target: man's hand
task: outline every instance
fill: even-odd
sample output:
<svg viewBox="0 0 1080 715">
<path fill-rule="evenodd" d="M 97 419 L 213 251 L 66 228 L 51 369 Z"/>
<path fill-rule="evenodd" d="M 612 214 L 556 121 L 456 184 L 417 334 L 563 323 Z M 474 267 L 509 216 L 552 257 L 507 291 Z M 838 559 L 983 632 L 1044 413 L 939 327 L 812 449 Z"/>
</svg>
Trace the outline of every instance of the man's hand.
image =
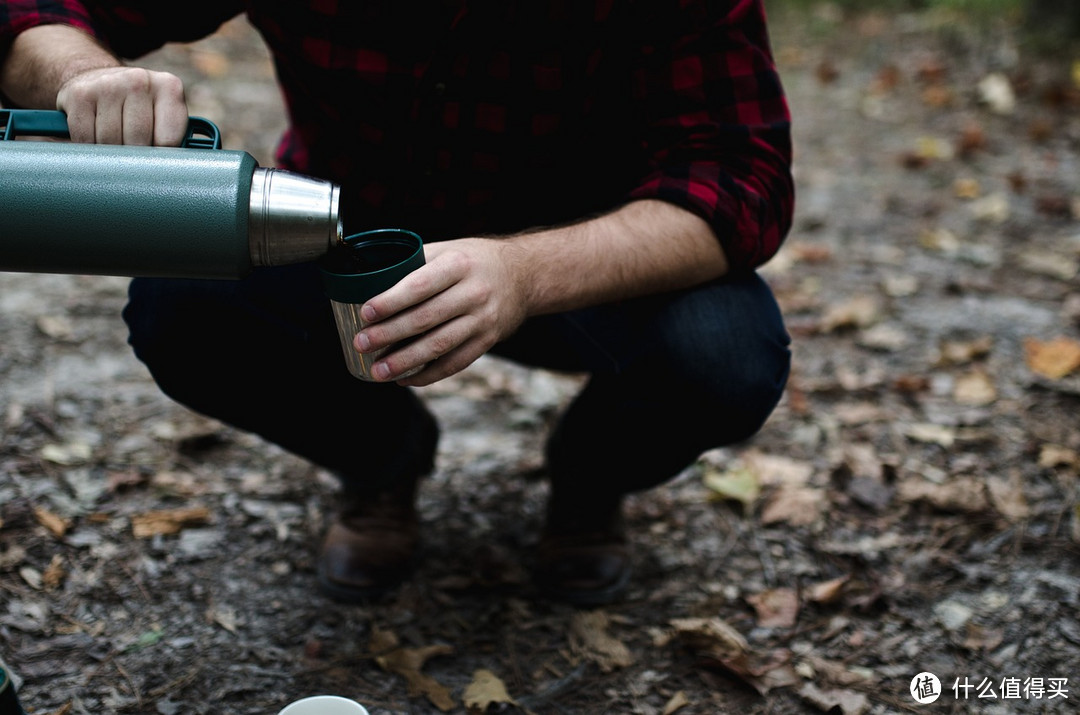
<svg viewBox="0 0 1080 715">
<path fill-rule="evenodd" d="M 510 336 L 528 317 L 565 311 L 697 285 L 724 275 L 728 268 L 726 256 L 708 223 L 691 212 L 660 200 L 633 201 L 612 212 L 579 223 L 499 238 L 466 238 L 425 245 L 426 265 L 408 275 L 392 288 L 368 301 L 360 310 L 365 321 L 371 323 L 354 338 L 354 347 L 364 353 L 416 338 L 375 362 L 371 373 L 378 382 L 395 381 L 407 386 L 425 386 L 461 371 L 501 340 Z M 425 364 L 423 371 L 399 381 L 398 376 Z"/>
<path fill-rule="evenodd" d="M 126 66 L 94 38 L 77 28 L 60 24 L 47 24 L 29 28 L 16 37 L 0 69 L 0 87 L 18 106 L 43 109 L 58 109 L 66 113 L 72 141 L 88 143 L 176 146 L 180 144 L 186 132 L 188 114 L 182 81 L 175 75 Z"/>
<path fill-rule="evenodd" d="M 77 142 L 111 144 L 178 146 L 183 139 L 187 128 L 188 114 L 182 81 L 173 74 L 123 66 L 93 69 L 75 75 L 61 86 L 56 96 L 56 107 L 67 114 L 71 139 Z"/>
<path fill-rule="evenodd" d="M 408 275 L 395 286 L 367 302 L 361 312 L 365 321 L 372 323 L 356 336 L 353 346 L 364 353 L 418 336 L 415 340 L 385 356 L 373 365 L 372 373 L 377 381 L 389 381 L 415 367 L 424 365 L 424 370 L 398 383 L 410 386 L 428 385 L 462 370 L 519 327 L 528 313 L 521 253 L 511 240 L 468 238 L 429 244 L 425 247 L 426 265 Z"/>
</svg>

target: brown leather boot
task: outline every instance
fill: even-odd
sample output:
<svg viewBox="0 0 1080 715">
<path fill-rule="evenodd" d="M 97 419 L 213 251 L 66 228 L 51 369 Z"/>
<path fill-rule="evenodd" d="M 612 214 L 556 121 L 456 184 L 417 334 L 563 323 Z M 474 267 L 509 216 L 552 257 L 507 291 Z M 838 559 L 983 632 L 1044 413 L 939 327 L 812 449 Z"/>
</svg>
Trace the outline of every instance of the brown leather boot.
<svg viewBox="0 0 1080 715">
<path fill-rule="evenodd" d="M 345 493 L 344 503 L 327 533 L 318 560 L 318 580 L 321 590 L 330 597 L 343 602 L 356 602 L 381 597 L 398 585 L 410 574 L 418 541 L 418 519 L 415 505 L 418 477 L 413 477 L 389 490 L 373 493 Z"/>
<path fill-rule="evenodd" d="M 622 597 L 630 580 L 631 562 L 620 500 L 595 502 L 553 498 L 549 504 L 546 524 L 536 552 L 534 579 L 540 591 L 550 598 L 579 606 L 595 606 L 609 604 Z"/>
</svg>

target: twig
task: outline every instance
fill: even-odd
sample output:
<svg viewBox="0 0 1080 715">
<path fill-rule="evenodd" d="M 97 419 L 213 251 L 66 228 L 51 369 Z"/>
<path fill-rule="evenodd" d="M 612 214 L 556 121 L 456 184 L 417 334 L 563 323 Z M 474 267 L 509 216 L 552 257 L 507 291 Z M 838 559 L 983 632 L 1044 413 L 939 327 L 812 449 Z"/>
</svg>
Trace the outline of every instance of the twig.
<svg viewBox="0 0 1080 715">
<path fill-rule="evenodd" d="M 113 659 L 112 664 L 121 675 L 127 682 L 131 688 L 136 700 L 138 709 L 142 710 L 144 706 L 144 700 L 139 688 L 117 659 Z"/>
</svg>

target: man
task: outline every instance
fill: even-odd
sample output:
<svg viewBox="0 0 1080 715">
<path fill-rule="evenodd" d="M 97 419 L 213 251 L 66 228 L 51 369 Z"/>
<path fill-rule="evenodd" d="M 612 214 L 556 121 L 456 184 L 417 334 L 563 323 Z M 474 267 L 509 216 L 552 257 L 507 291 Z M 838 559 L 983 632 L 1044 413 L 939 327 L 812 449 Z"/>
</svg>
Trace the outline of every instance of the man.
<svg viewBox="0 0 1080 715">
<path fill-rule="evenodd" d="M 75 142 L 177 144 L 188 114 L 178 78 L 121 64 L 169 41 L 193 41 L 244 11 L 272 52 L 291 121 L 277 153 L 279 166 L 340 183 L 347 232 L 389 226 L 412 229 L 425 238 L 427 265 L 362 307 L 371 324 L 353 342 L 362 353 L 418 336 L 373 365 L 376 384 L 354 380 L 344 368 L 317 272 L 312 265 L 262 270 L 239 282 L 135 279 L 125 313 L 134 349 L 165 392 L 189 407 L 258 434 L 341 475 L 346 503 L 327 534 L 319 559 L 319 584 L 336 599 L 354 600 L 384 593 L 407 576 L 417 544 L 416 487 L 433 465 L 439 429 L 413 390 L 459 372 L 489 350 L 529 365 L 589 373 L 589 379 L 548 440 L 546 456 L 551 498 L 533 572 L 545 593 L 579 605 L 607 603 L 623 594 L 631 571 L 620 507 L 625 494 L 655 486 L 675 476 L 707 449 L 745 439 L 758 431 L 780 398 L 789 368 L 788 338 L 771 292 L 753 271 L 777 250 L 790 225 L 793 201 L 789 113 L 770 52 L 761 0 L 564 1 L 472 0 L 337 0 L 176 2 L 169 0 L 9 0 L 0 7 L 0 87 L 8 104 L 64 110 Z"/>
</svg>

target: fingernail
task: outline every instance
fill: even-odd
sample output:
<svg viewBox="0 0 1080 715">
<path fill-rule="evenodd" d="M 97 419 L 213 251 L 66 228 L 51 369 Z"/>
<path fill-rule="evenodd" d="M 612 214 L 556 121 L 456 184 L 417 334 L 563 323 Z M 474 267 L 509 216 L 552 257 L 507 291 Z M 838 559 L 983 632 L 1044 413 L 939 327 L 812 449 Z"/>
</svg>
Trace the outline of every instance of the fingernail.
<svg viewBox="0 0 1080 715">
<path fill-rule="evenodd" d="M 356 337 L 356 345 L 360 352 L 368 352 L 371 348 L 371 341 L 365 332 L 359 332 Z"/>
<path fill-rule="evenodd" d="M 377 380 L 385 380 L 389 379 L 391 375 L 391 371 L 388 365 L 384 362 L 379 362 L 374 365 L 372 369 L 372 373 Z"/>
<path fill-rule="evenodd" d="M 361 308 L 361 318 L 366 321 L 370 322 L 374 321 L 377 317 L 376 311 L 370 305 L 366 304 Z"/>
</svg>

